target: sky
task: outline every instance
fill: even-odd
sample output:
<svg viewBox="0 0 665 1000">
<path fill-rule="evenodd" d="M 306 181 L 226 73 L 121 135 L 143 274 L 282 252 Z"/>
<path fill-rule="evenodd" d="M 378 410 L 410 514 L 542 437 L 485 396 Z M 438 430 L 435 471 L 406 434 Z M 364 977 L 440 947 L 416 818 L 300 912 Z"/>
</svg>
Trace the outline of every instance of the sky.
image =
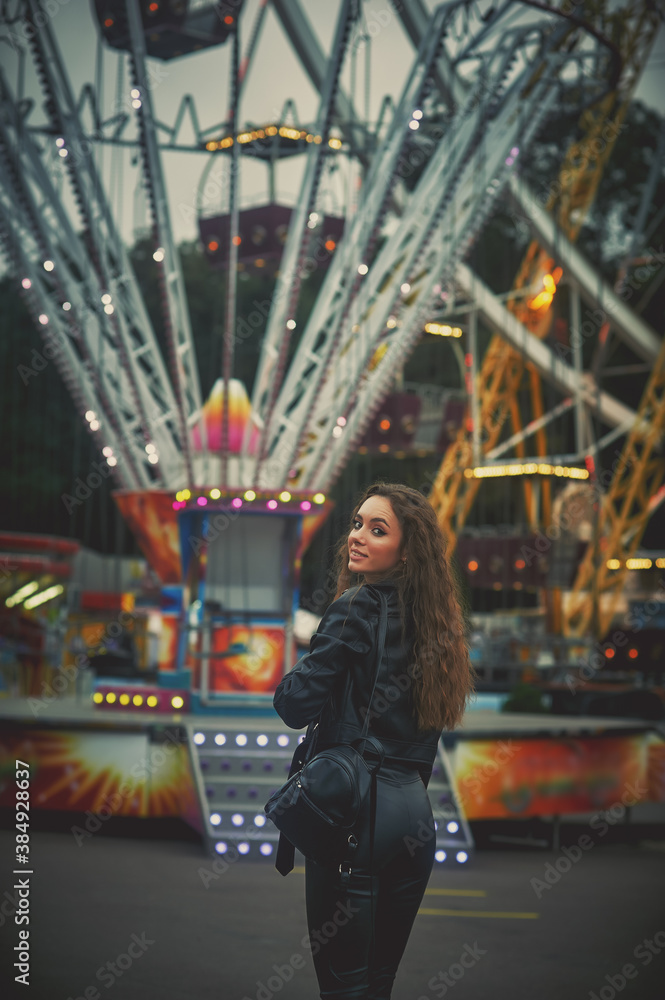
<svg viewBox="0 0 665 1000">
<path fill-rule="evenodd" d="M 260 38 L 242 96 L 239 121 L 259 124 L 279 120 L 286 100 L 294 100 L 299 125 L 315 122 L 319 98 L 283 31 L 281 23 L 269 4 Z M 341 82 L 359 110 L 368 108 L 370 121 L 376 121 L 385 94 L 397 101 L 414 59 L 414 50 L 389 0 L 364 0 L 363 9 L 371 42 L 358 44 L 356 62 L 347 57 Z M 227 44 L 169 62 L 153 61 L 153 98 L 158 119 L 171 124 L 184 94 L 192 94 L 202 128 L 223 122 L 227 114 L 231 47 Z M 87 0 L 53 0 L 48 9 L 56 11 L 49 21 L 62 52 L 74 93 L 78 95 L 85 83 L 100 79 L 107 116 L 117 101 L 118 55 L 104 45 L 100 55 L 92 3 Z M 146 200 L 133 152 L 107 146 L 97 150 L 98 161 L 106 182 L 106 188 L 124 239 L 128 242 L 149 223 Z M 196 238 L 197 191 L 210 154 L 164 152 L 163 161 L 175 242 Z M 635 96 L 662 112 L 662 97 L 665 81 L 665 30 L 662 26 Z M 338 158 L 337 169 L 323 182 L 328 209 L 341 211 L 355 193 L 357 169 L 343 157 Z M 268 202 L 268 168 L 243 157 L 240 182 L 241 208 Z M 307 0 L 302 4 L 325 52 L 330 52 L 340 0 Z M 202 201 L 205 215 L 226 211 L 225 195 L 228 173 L 228 157 L 216 156 Z M 297 157 L 278 165 L 276 173 L 276 200 L 287 205 L 296 202 L 305 157 Z M 245 51 L 259 7 L 259 0 L 245 0 L 240 28 L 241 52 Z M 16 56 L 6 44 L 0 47 L 0 57 L 12 88 L 16 90 L 19 66 Z M 38 99 L 32 117 L 35 122 L 41 119 L 39 91 L 28 64 L 24 93 Z M 120 75 L 122 102 L 127 104 L 129 83 L 125 72 Z M 192 131 L 185 126 L 182 139 L 192 140 Z M 429 0 L 428 7 L 434 9 L 434 0 Z"/>
</svg>

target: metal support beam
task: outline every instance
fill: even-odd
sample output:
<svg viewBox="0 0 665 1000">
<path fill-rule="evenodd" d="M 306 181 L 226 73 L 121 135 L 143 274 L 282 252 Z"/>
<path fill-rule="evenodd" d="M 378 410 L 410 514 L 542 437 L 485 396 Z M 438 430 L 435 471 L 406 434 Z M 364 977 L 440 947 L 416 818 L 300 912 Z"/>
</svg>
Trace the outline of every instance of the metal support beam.
<svg viewBox="0 0 665 1000">
<path fill-rule="evenodd" d="M 225 328 L 223 332 L 222 361 L 223 391 L 223 403 L 221 445 L 221 484 L 225 489 L 230 485 L 229 474 L 230 409 L 230 386 L 233 369 L 233 361 L 236 333 L 237 311 L 237 290 L 239 243 L 239 143 L 235 140 L 232 151 L 229 178 L 229 224 L 228 267 L 226 279 L 226 295 Z M 239 27 L 237 23 L 232 41 L 231 70 L 229 85 L 229 119 L 231 134 L 235 136 L 238 130 L 238 116 L 240 99 L 239 72 Z"/>
<path fill-rule="evenodd" d="M 131 438 L 141 428 L 120 424 L 113 400 L 109 401 L 101 390 L 99 380 L 82 350 L 81 335 L 73 330 L 66 313 L 54 303 L 48 275 L 34 251 L 32 234 L 18 225 L 13 205 L 7 198 L 7 190 L 3 185 L 0 189 L 0 231 L 4 235 L 0 243 L 8 254 L 7 264 L 21 279 L 28 310 L 45 343 L 45 349 L 58 370 L 83 421 L 86 414 L 94 414 L 94 419 L 85 419 L 85 426 L 99 445 L 102 440 L 109 451 L 105 457 L 111 474 L 119 487 L 148 486 L 147 471 L 135 464 Z M 19 365 L 17 369 L 26 368 L 28 378 L 34 373 L 29 365 Z M 82 316 L 86 327 L 95 318 Z"/>
<path fill-rule="evenodd" d="M 54 132 L 62 138 L 60 152 L 85 229 L 84 238 L 76 232 L 43 161 L 43 154 L 25 125 L 19 106 L 4 77 L 0 75 L 0 99 L 3 111 L 4 143 L 16 168 L 13 182 L 8 171 L 3 171 L 0 182 L 9 195 L 8 209 L 15 234 L 32 233 L 35 241 L 32 250 L 36 258 L 47 256 L 57 263 L 54 288 L 59 288 L 59 299 L 54 293 L 52 309 L 61 309 L 63 299 L 72 303 L 69 323 L 74 323 L 84 340 L 86 351 L 118 413 L 119 422 L 127 427 L 126 445 L 132 449 L 135 467 L 145 469 L 145 482 L 161 485 L 182 480 L 182 459 L 175 429 L 175 401 L 157 342 L 123 243 L 117 231 L 96 165 L 82 140 L 82 127 L 67 74 L 49 22 L 29 36 Z M 156 461 L 150 462 L 147 446 Z M 30 0 L 33 10 L 40 9 Z"/>
<path fill-rule="evenodd" d="M 268 456 L 268 434 L 275 401 L 280 390 L 287 357 L 291 331 L 295 325 L 294 317 L 305 272 L 305 258 L 313 227 L 311 217 L 316 205 L 332 121 L 332 112 L 339 89 L 339 80 L 351 30 L 355 7 L 355 0 L 343 0 L 339 12 L 333 47 L 321 89 L 321 98 L 317 116 L 317 134 L 321 136 L 321 142 L 310 145 L 299 199 L 293 214 L 274 292 L 253 391 L 252 410 L 254 425 L 261 429 L 254 479 L 258 483 L 262 464 Z M 252 425 L 248 424 L 243 449 L 248 446 Z"/>
<path fill-rule="evenodd" d="M 514 174 L 510 180 L 510 190 L 515 199 L 536 230 L 539 239 L 544 244 L 555 261 L 564 269 L 564 273 L 570 273 L 578 284 L 580 290 L 594 305 L 594 310 L 600 310 L 620 338 L 644 360 L 653 361 L 658 355 L 662 340 L 644 320 L 630 309 L 625 303 L 599 275 L 597 271 L 568 239 L 558 225 L 553 217 L 544 210 L 526 184 Z"/>
<path fill-rule="evenodd" d="M 362 280 L 357 267 L 374 253 L 398 171 L 400 157 L 408 132 L 408 123 L 426 84 L 437 49 L 443 18 L 438 15 L 408 78 L 390 130 L 375 155 L 363 186 L 361 203 L 355 216 L 348 220 L 344 236 L 336 250 L 300 341 L 298 353 L 292 362 L 276 403 L 268 446 L 272 459 L 273 474 L 270 482 L 284 483 L 302 438 L 309 430 L 311 413 L 320 387 L 336 351 L 343 357 L 347 338 L 354 339 L 353 322 L 349 317 L 350 304 L 359 292 Z M 269 340 L 264 346 L 264 351 L 273 353 L 276 359 L 277 346 Z M 271 367 L 274 359 L 266 358 L 265 367 Z M 360 373 L 355 372 L 353 384 L 357 386 Z"/>
<path fill-rule="evenodd" d="M 316 400 L 294 465 L 298 484 L 328 489 L 391 384 L 392 378 L 421 333 L 435 296 L 435 285 L 447 284 L 456 264 L 469 249 L 487 217 L 513 161 L 509 152 L 516 144 L 525 149 L 554 97 L 552 82 L 565 55 L 554 46 L 542 56 L 549 68 L 541 75 L 528 66 L 515 78 L 488 121 L 483 104 L 471 95 L 434 151 L 414 190 L 396 233 L 384 244 L 354 296 L 358 306 L 358 323 L 343 327 L 323 385 L 316 389 Z M 514 49 L 509 47 L 497 53 L 496 76 L 503 78 L 506 65 L 514 60 Z M 516 107 L 522 107 L 527 93 L 530 115 L 515 115 Z M 346 421 L 341 435 L 333 430 L 340 416 Z M 433 46 L 438 42 L 435 28 L 427 34 Z M 440 31 L 443 27 L 440 9 L 435 16 Z"/>
<path fill-rule="evenodd" d="M 568 412 L 573 405 L 573 399 L 566 398 L 546 414 L 526 425 L 522 430 L 508 438 L 499 445 L 486 453 L 486 461 L 491 464 L 496 459 L 506 452 L 511 450 L 516 446 L 560 416 Z M 575 455 L 575 460 L 579 460 L 580 455 Z"/>
<path fill-rule="evenodd" d="M 312 28 L 304 7 L 296 0 L 272 0 L 272 5 L 306 72 L 317 91 L 322 94 L 326 73 L 326 57 Z M 360 123 L 352 101 L 341 88 L 337 91 L 334 105 L 342 132 L 355 150 L 361 150 L 362 146 L 356 139 L 355 132 Z M 361 160 L 365 159 L 360 155 Z"/>
<path fill-rule="evenodd" d="M 597 407 L 597 413 L 608 426 L 629 425 L 635 420 L 635 412 L 606 392 L 597 393 L 595 383 L 584 376 L 580 379 L 574 369 L 558 358 L 550 348 L 531 333 L 493 294 L 481 280 L 466 264 L 458 263 L 455 278 L 465 293 L 471 296 L 488 324 L 500 332 L 501 336 L 517 349 L 525 360 L 531 362 L 545 379 L 566 395 L 578 393 L 586 406 Z"/>
<path fill-rule="evenodd" d="M 570 289 L 570 337 L 573 349 L 573 365 L 580 388 L 582 383 L 583 366 L 582 349 L 581 316 L 580 296 L 578 286 L 573 283 Z M 577 453 L 582 454 L 584 447 L 584 403 L 579 388 L 575 396 L 575 437 Z"/>
<path fill-rule="evenodd" d="M 173 239 L 166 188 L 159 149 L 149 76 L 147 72 L 145 39 L 139 6 L 132 0 L 127 0 L 126 9 L 132 60 L 137 93 L 133 101 L 139 119 L 145 178 L 153 219 L 154 254 L 160 278 L 164 323 L 170 354 L 170 366 L 178 408 L 180 444 L 187 470 L 188 482 L 194 483 L 190 438 L 191 429 L 197 424 L 205 448 L 206 432 L 202 414 L 199 377 L 179 254 Z"/>
<path fill-rule="evenodd" d="M 478 367 L 477 310 L 473 309 L 469 314 L 468 323 L 468 352 L 470 356 L 470 386 L 468 387 L 470 396 L 470 409 L 472 425 L 472 449 L 473 461 L 475 465 L 481 465 L 481 442 L 480 409 L 478 395 L 479 388 L 478 381 Z"/>
</svg>

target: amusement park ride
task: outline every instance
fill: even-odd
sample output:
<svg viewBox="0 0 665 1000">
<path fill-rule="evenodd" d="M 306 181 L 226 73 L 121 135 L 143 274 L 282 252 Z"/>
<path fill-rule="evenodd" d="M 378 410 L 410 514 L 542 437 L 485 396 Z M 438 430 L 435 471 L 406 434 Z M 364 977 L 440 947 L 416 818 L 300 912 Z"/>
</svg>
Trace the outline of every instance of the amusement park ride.
<svg viewBox="0 0 665 1000">
<path fill-rule="evenodd" d="M 330 507 L 327 495 L 392 389 L 427 323 L 444 334 L 465 329 L 469 404 L 442 462 L 429 499 L 454 547 L 484 478 L 509 475 L 522 483 L 530 530 L 551 541 L 577 529 L 561 512 L 577 498 L 597 511 L 592 539 L 572 585 L 551 588 L 551 626 L 570 636 L 604 636 L 649 517 L 665 497 L 658 449 L 665 429 L 665 345 L 622 295 L 622 283 L 611 288 L 574 246 L 660 22 L 651 4 L 590 0 L 581 4 L 452 1 L 428 9 L 423 0 L 404 0 L 393 8 L 415 50 L 398 99 L 371 129 L 343 88 L 343 69 L 369 35 L 362 2 L 341 0 L 330 53 L 325 55 L 299 0 L 273 0 L 271 6 L 320 99 L 315 122 L 240 123 L 240 99 L 267 15 L 267 0 L 259 2 L 243 59 L 239 48 L 248 2 L 94 0 L 99 35 L 117 54 L 122 103 L 108 115 L 102 94 L 89 85 L 75 96 L 47 5 L 31 0 L 2 3 L 2 27 L 18 51 L 18 85 L 0 68 L 0 240 L 7 266 L 117 486 L 116 501 L 174 604 L 171 660 L 154 691 L 136 692 L 108 680 L 94 691 L 101 708 L 122 708 L 169 692 L 185 710 L 210 716 L 230 709 L 234 693 L 270 692 L 292 661 L 300 556 Z M 222 373 L 208 401 L 204 403 L 162 164 L 164 152 L 180 149 L 208 156 L 207 172 L 223 163 L 229 199 L 226 214 L 198 220 L 205 254 L 222 269 L 225 293 Z M 152 326 L 113 212 L 96 153 L 107 144 L 134 146 L 139 152 L 151 216 L 153 261 L 160 280 L 165 352 Z M 223 123 L 201 129 L 192 96 L 185 97 L 171 126 L 157 119 L 150 61 L 196 58 L 196 51 L 222 45 L 230 50 L 230 107 Z M 465 261 L 500 199 L 510 198 L 534 237 L 512 289 L 497 295 Z M 271 265 L 276 276 L 251 397 L 234 377 L 239 265 L 247 258 Z M 546 204 L 527 188 L 519 167 L 550 113 L 571 98 L 581 110 L 580 138 L 567 152 Z M 304 157 L 302 184 L 293 209 L 275 204 L 239 210 L 242 163 L 253 157 L 272 171 L 280 158 Z M 596 375 L 582 367 L 589 336 L 600 353 L 615 336 L 649 367 L 639 408 L 600 387 Z M 201 753 L 200 792 L 220 747 L 235 739 L 230 768 L 242 771 L 248 727 L 233 722 L 221 740 L 209 720 L 188 734 Z M 342 219 L 324 208 L 325 177 L 339 156 L 355 164 L 362 184 Z M 552 302 L 562 286 L 569 286 L 571 346 L 551 342 Z M 317 269 L 323 275 L 319 293 L 292 347 L 304 280 Z M 574 448 L 565 455 L 550 453 L 546 431 L 574 414 Z M 617 438 L 624 442 L 609 483 L 601 480 L 598 455 Z M 29 67 L 39 81 L 46 115 L 41 120 L 21 88 Z M 644 219 L 660 164 L 657 157 L 639 218 Z M 495 333 L 482 358 L 479 352 L 479 326 Z M 194 145 L 180 140 L 185 116 L 195 129 Z M 450 798 L 443 755 L 441 801 Z M 590 431 L 592 420 L 604 431 L 596 442 Z M 257 730 L 265 748 L 275 734 Z"/>
</svg>

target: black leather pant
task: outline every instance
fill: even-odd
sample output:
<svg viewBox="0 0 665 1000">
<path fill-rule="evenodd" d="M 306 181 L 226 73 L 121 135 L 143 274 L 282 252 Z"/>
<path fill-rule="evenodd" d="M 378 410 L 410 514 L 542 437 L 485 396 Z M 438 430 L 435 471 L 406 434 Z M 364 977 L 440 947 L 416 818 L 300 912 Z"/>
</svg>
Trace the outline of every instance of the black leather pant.
<svg viewBox="0 0 665 1000">
<path fill-rule="evenodd" d="M 361 820 L 356 831 L 358 845 L 348 865 L 326 868 L 307 861 L 306 866 L 306 906 L 311 949 L 321 997 L 325 1000 L 389 1000 L 394 979 L 433 866 L 435 841 L 432 813 L 427 792 L 418 772 L 399 766 L 383 765 L 377 785 L 377 813 L 371 875 L 370 871 L 369 796 L 364 805 Z M 374 922 L 372 941 L 372 915 Z"/>
</svg>

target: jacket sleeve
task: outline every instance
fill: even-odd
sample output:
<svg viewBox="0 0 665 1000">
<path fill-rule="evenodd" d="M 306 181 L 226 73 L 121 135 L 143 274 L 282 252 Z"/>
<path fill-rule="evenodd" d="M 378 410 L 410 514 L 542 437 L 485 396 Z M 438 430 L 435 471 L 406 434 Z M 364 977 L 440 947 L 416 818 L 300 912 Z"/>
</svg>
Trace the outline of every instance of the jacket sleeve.
<svg viewBox="0 0 665 1000">
<path fill-rule="evenodd" d="M 374 647 L 376 623 L 372 615 L 372 602 L 362 589 L 353 596 L 349 590 L 328 608 L 310 642 L 310 650 L 281 681 L 276 690 L 273 702 L 275 709 L 287 726 L 296 729 L 304 727 L 317 718 L 337 683 L 349 669 L 353 661 L 366 658 Z"/>
</svg>

